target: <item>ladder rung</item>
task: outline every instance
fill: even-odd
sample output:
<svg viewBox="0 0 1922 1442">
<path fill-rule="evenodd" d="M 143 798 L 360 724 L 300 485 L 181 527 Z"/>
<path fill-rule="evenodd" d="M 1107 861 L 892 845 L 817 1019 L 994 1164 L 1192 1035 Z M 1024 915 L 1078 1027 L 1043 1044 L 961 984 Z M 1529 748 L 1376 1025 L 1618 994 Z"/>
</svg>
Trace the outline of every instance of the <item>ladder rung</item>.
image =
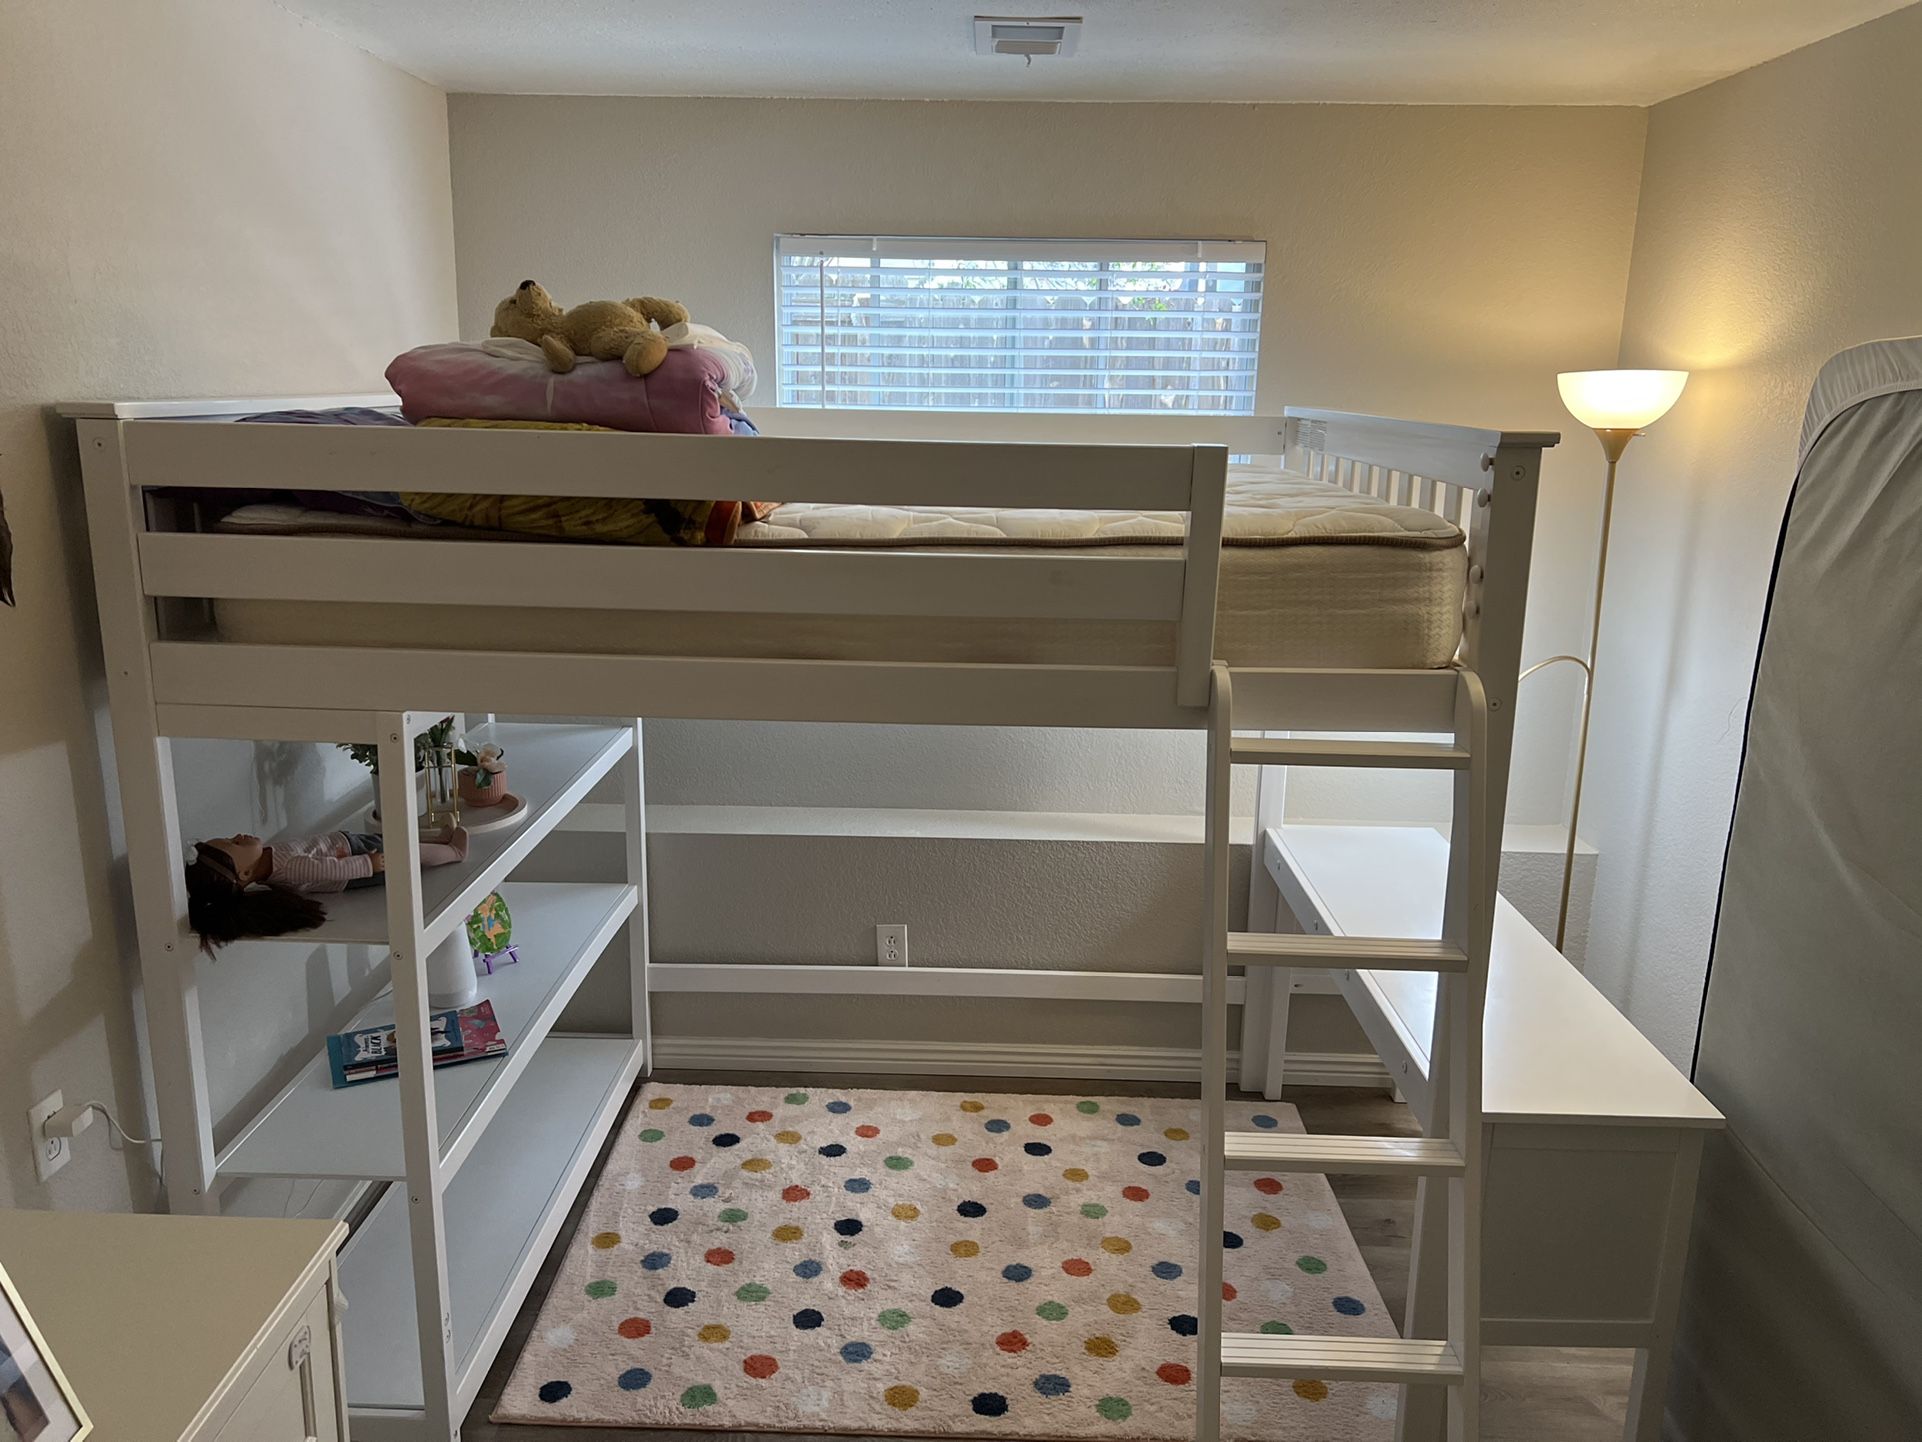
<svg viewBox="0 0 1922 1442">
<path fill-rule="evenodd" d="M 1463 1369 L 1452 1344 L 1445 1340 L 1224 1333 L 1220 1342 L 1223 1375 L 1251 1377 L 1287 1377 L 1448 1385 L 1462 1381 Z"/>
<path fill-rule="evenodd" d="M 1230 742 L 1230 759 L 1233 764 L 1262 765 L 1312 765 L 1316 766 L 1456 770 L 1469 766 L 1470 752 L 1451 744 L 1418 742 L 1335 739 L 1277 739 L 1235 736 Z"/>
<path fill-rule="evenodd" d="M 1433 939 L 1379 938 L 1302 934 L 1230 932 L 1226 951 L 1231 962 L 1288 966 L 1352 968 L 1391 971 L 1459 972 L 1467 970 L 1469 960 L 1463 951 L 1451 943 Z"/>
<path fill-rule="evenodd" d="M 1311 1172 L 1341 1175 L 1390 1173 L 1424 1175 L 1460 1174 L 1465 1165 L 1457 1144 L 1445 1137 L 1385 1137 L 1322 1135 L 1278 1132 L 1227 1132 L 1224 1137 L 1224 1165 L 1230 1170 L 1269 1170 Z"/>
</svg>

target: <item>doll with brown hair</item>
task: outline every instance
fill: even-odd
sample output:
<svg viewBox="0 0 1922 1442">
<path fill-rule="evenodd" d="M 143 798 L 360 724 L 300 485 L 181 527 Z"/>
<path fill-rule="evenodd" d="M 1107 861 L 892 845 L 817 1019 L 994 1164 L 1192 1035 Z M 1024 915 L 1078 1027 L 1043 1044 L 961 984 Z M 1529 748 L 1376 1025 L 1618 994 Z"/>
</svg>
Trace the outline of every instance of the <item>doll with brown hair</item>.
<svg viewBox="0 0 1922 1442">
<path fill-rule="evenodd" d="M 185 869 L 189 923 L 210 955 L 218 947 L 240 939 L 271 938 L 317 927 L 325 920 L 325 908 L 315 897 L 380 884 L 386 866 L 381 836 L 364 833 L 334 831 L 311 837 L 281 839 L 271 843 L 246 833 L 194 843 L 195 858 Z M 466 858 L 469 833 L 454 826 L 419 844 L 422 867 L 442 866 Z"/>
</svg>

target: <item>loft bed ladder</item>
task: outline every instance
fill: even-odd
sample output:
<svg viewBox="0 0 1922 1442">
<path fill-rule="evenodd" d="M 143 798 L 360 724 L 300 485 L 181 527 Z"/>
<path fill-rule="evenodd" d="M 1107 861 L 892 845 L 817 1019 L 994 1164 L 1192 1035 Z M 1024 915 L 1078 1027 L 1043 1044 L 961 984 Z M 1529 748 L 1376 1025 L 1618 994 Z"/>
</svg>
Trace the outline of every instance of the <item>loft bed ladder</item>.
<svg viewBox="0 0 1922 1442">
<path fill-rule="evenodd" d="M 1313 474 L 1358 493 L 1438 511 L 1467 532 L 1467 587 L 1448 741 L 1239 734 L 1278 725 L 1289 674 L 1212 665 L 1207 696 L 1201 1085 L 1203 1124 L 1198 1283 L 1197 1442 L 1220 1442 L 1223 1377 L 1399 1384 L 1403 1424 L 1443 1389 L 1448 1442 L 1471 1442 L 1479 1435 L 1483 1158 L 1483 1023 L 1541 453 L 1560 439 L 1551 433 L 1480 433 L 1311 410 L 1289 411 L 1289 458 Z M 1230 930 L 1231 782 L 1237 765 L 1350 767 L 1450 772 L 1452 779 L 1450 849 L 1440 936 L 1426 939 L 1354 937 Z M 1222 1322 L 1225 1173 L 1255 1170 L 1405 1176 L 1418 1180 L 1418 1205 L 1445 1215 L 1447 1296 L 1439 1317 L 1411 1310 L 1400 1337 L 1385 1338 L 1225 1332 Z M 1230 1132 L 1226 1126 L 1229 966 L 1246 973 L 1242 1047 L 1245 1086 L 1250 1048 L 1284 1046 L 1291 970 L 1329 968 L 1434 972 L 1438 983 L 1431 1060 L 1436 1092 L 1427 1134 L 1417 1138 Z"/>
<path fill-rule="evenodd" d="M 1480 1315 L 1482 1018 L 1495 902 L 1489 838 L 1491 788 L 1487 699 L 1474 671 L 1457 671 L 1454 736 L 1449 742 L 1271 739 L 1234 735 L 1233 678 L 1219 663 L 1212 668 L 1207 750 L 1202 1090 L 1204 1114 L 1199 1286 L 1198 1442 L 1218 1442 L 1221 1382 L 1224 1376 L 1276 1379 L 1356 1380 L 1447 1388 L 1450 1442 L 1477 1437 Z M 1237 765 L 1304 765 L 1441 770 L 1453 773 L 1451 851 L 1441 937 L 1432 939 L 1344 937 L 1230 931 L 1229 911 L 1230 801 L 1232 768 Z M 1224 1173 L 1249 1170 L 1341 1174 L 1399 1174 L 1445 1185 L 1448 1295 L 1444 1337 L 1374 1338 L 1224 1332 L 1222 1318 Z M 1439 1088 L 1430 1135 L 1414 1138 L 1227 1131 L 1225 1121 L 1228 965 L 1256 968 L 1357 967 L 1378 970 L 1431 970 L 1439 975 L 1434 1052 Z"/>
</svg>

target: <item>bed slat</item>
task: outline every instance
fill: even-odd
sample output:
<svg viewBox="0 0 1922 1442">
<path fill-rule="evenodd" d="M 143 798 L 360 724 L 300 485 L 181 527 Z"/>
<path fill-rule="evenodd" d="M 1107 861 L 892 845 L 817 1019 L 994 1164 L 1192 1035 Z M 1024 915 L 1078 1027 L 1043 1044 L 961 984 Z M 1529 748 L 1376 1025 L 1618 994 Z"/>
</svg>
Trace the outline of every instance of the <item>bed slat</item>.
<svg viewBox="0 0 1922 1442">
<path fill-rule="evenodd" d="M 1170 666 L 1066 666 L 925 662 L 856 662 L 404 648 L 265 645 L 211 641 L 156 643 L 152 648 L 155 700 L 162 705 L 277 705 L 303 708 L 400 709 L 396 698 L 431 699 L 439 711 L 485 712 L 502 698 L 503 678 L 511 678 L 514 694 L 538 699 L 537 714 L 671 718 L 1159 729 L 1192 727 L 1194 711 L 1176 704 Z"/>
<path fill-rule="evenodd" d="M 539 714 L 583 716 L 643 714 L 659 718 L 835 721 L 1192 729 L 1194 711 L 1175 702 L 1169 668 L 809 661 L 261 645 L 227 642 L 161 642 L 152 647 L 155 695 L 162 713 L 189 723 L 209 708 L 260 706 L 365 710 L 395 709 L 398 699 L 435 697 L 435 707 L 480 713 L 499 698 L 502 676 L 511 676 L 517 695 L 539 698 Z M 1252 727 L 1307 731 L 1446 730 L 1457 685 L 1456 671 L 1236 669 L 1237 713 Z"/>
<path fill-rule="evenodd" d="M 1164 556 L 1128 557 L 1040 549 L 1021 555 L 928 552 L 737 548 L 651 548 L 550 543 L 323 536 L 157 533 L 140 536 L 142 582 L 146 595 L 229 599 L 718 612 L 1174 621 L 1183 613 L 1184 553 L 1171 545 Z M 1212 623 L 1213 573 L 1199 599 Z"/>
<path fill-rule="evenodd" d="M 737 438 L 616 432 L 553 432 L 493 429 L 322 426 L 150 420 L 122 423 L 128 474 L 147 487 L 260 488 L 561 496 L 667 497 L 692 500 L 789 500 L 898 506 L 963 504 L 992 507 L 1186 511 L 1190 495 L 1192 447 L 794 438 Z"/>
<path fill-rule="evenodd" d="M 1403 469 L 1477 491 L 1491 489 L 1494 483 L 1489 466 L 1499 448 L 1541 449 L 1559 443 L 1557 432 L 1510 432 L 1391 419 L 1310 408 L 1289 407 L 1285 414 L 1292 428 L 1291 451 L 1323 451 L 1340 456 L 1366 456 L 1373 464 Z"/>
</svg>

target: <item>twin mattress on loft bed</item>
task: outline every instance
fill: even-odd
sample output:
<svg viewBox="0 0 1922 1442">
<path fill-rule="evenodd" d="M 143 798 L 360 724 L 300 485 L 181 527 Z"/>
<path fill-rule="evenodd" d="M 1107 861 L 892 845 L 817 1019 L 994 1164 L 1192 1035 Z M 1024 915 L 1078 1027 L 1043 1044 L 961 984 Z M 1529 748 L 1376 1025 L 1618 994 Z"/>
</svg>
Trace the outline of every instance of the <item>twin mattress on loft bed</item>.
<svg viewBox="0 0 1922 1442">
<path fill-rule="evenodd" d="M 348 515 L 291 504 L 257 503 L 230 512 L 214 528 L 229 534 L 382 536 L 418 541 L 429 569 L 436 540 L 501 540 L 499 607 L 224 600 L 214 604 L 223 640 L 282 645 L 416 646 L 431 636 L 484 635 L 491 649 L 622 654 L 787 657 L 803 659 L 1121 665 L 1169 665 L 1176 645 L 1172 622 L 1110 619 L 835 615 L 517 607 L 512 542 L 541 538 L 426 523 L 394 515 Z M 1214 654 L 1229 665 L 1427 669 L 1449 665 L 1459 643 L 1467 561 L 1463 531 L 1429 509 L 1389 503 L 1301 473 L 1254 465 L 1234 465 L 1229 472 Z M 1166 555 L 1184 539 L 1185 516 L 1172 512 L 859 506 L 790 502 L 738 527 L 733 548 L 1033 554 L 1041 550 L 1116 558 Z"/>
<path fill-rule="evenodd" d="M 418 544 L 422 575 L 434 574 L 436 541 L 502 541 L 447 563 L 490 572 L 480 605 L 465 586 L 462 605 L 332 599 L 325 604 L 228 595 L 211 603 L 220 639 L 248 644 L 410 648 L 455 637 L 499 651 L 649 656 L 1140 667 L 1174 663 L 1178 622 L 1113 614 L 1022 616 L 893 613 L 815 614 L 800 606 L 775 610 L 526 605 L 516 589 L 515 541 L 848 553 L 949 554 L 1148 558 L 1180 555 L 1189 517 L 1179 511 L 822 504 L 802 497 L 691 502 L 610 496 L 570 499 L 551 483 L 530 497 L 430 493 L 201 492 L 197 524 L 222 535 L 392 538 Z M 1228 467 L 1213 655 L 1231 666 L 1432 669 L 1450 665 L 1461 639 L 1469 557 L 1461 525 L 1416 503 L 1413 491 L 1375 495 L 1271 464 Z M 636 380 L 616 362 L 581 361 L 569 374 L 553 375 L 522 341 L 425 346 L 398 357 L 386 374 L 401 400 L 400 414 L 368 410 L 261 414 L 243 420 L 335 425 L 670 432 L 762 446 L 739 404 L 754 383 L 751 357 L 716 332 L 703 332 L 674 347 L 656 372 Z M 644 494 L 671 496 L 672 475 L 646 477 Z M 832 490 L 832 480 L 813 475 L 795 489 Z"/>
</svg>

